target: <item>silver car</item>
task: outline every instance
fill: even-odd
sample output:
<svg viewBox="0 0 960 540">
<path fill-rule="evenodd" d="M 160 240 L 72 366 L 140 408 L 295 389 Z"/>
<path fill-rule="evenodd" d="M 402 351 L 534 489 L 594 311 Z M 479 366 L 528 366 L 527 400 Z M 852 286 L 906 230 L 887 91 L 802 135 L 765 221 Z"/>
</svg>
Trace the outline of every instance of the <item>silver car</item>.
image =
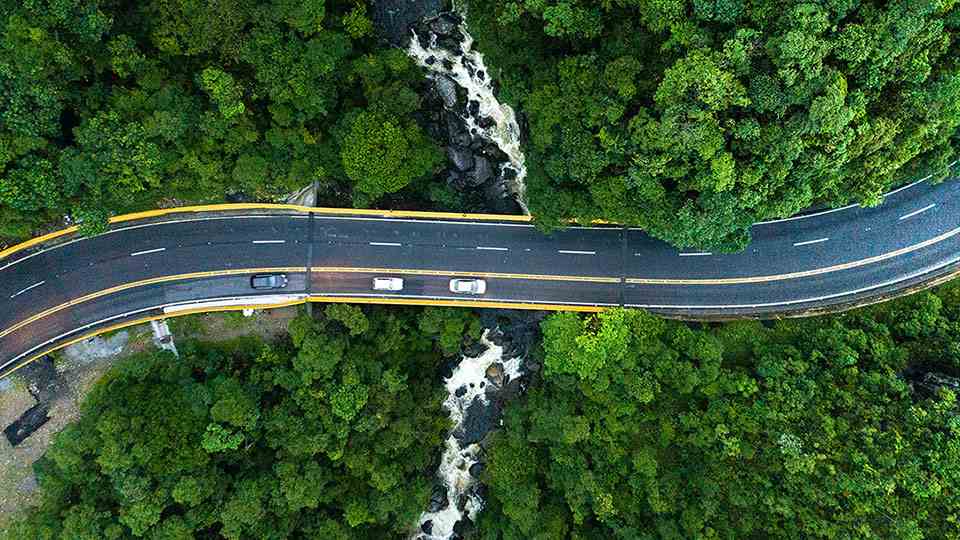
<svg viewBox="0 0 960 540">
<path fill-rule="evenodd" d="M 373 290 L 392 291 L 401 291 L 403 288 L 404 282 L 402 278 L 392 277 L 375 277 L 373 280 Z"/>
<path fill-rule="evenodd" d="M 449 286 L 450 291 L 459 294 L 468 294 L 477 295 L 484 294 L 486 290 L 486 285 L 485 280 L 479 279 L 451 279 Z"/>
</svg>

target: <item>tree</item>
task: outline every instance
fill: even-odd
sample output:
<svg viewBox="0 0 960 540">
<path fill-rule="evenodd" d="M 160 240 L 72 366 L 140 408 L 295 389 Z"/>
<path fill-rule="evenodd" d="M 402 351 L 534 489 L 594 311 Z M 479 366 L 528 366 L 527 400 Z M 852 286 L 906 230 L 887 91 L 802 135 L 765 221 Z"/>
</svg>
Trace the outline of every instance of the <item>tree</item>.
<svg viewBox="0 0 960 540">
<path fill-rule="evenodd" d="M 927 371 L 959 375 L 957 285 L 847 314 L 763 326 L 757 322 L 741 322 L 696 329 L 637 311 L 613 310 L 597 315 L 554 314 L 544 321 L 543 383 L 533 387 L 522 403 L 506 410 L 505 424 L 493 443 L 485 477 L 490 495 L 478 525 L 479 538 L 784 538 L 952 538 L 960 535 L 958 410 L 955 393 L 944 386 L 927 390 L 911 385 Z"/>
<path fill-rule="evenodd" d="M 674 245 L 733 250 L 744 247 L 752 222 L 792 215 L 811 205 L 878 204 L 885 190 L 928 173 L 942 179 L 955 156 L 960 104 L 956 3 L 901 0 L 885 3 L 721 0 L 608 2 L 581 0 L 471 0 L 469 25 L 509 100 L 529 118 L 530 140 L 527 162 L 544 166 L 531 167 L 527 181 L 530 212 L 543 224 L 556 225 L 571 217 L 584 222 L 599 219 L 637 225 Z M 872 36 L 896 36 L 882 41 Z"/>
<path fill-rule="evenodd" d="M 442 359 L 430 340 L 417 335 L 418 310 L 393 311 L 335 304 L 318 320 L 301 315 L 291 323 L 289 339 L 270 345 L 249 337 L 218 345 L 189 342 L 178 343 L 179 359 L 164 352 L 146 352 L 122 361 L 98 382 L 82 405 L 81 419 L 61 432 L 37 467 L 42 503 L 1 533 L 1 538 L 184 538 L 189 537 L 262 538 L 311 537 L 334 538 L 406 538 L 413 523 L 428 504 L 432 479 L 427 473 L 450 426 L 440 404 L 445 392 L 432 376 Z"/>
<path fill-rule="evenodd" d="M 438 150 L 413 122 L 402 124 L 398 119 L 384 115 L 364 111 L 350 117 L 348 130 L 342 144 L 341 157 L 346 175 L 356 183 L 356 188 L 366 196 L 359 200 L 364 203 L 405 187 L 413 181 L 430 173 L 442 160 Z"/>
</svg>

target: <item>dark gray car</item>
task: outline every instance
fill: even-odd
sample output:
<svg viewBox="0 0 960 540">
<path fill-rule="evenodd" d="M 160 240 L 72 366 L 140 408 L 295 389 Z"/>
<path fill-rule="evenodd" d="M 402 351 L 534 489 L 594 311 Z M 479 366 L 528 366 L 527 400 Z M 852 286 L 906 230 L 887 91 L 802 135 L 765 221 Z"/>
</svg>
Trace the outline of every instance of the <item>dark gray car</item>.
<svg viewBox="0 0 960 540">
<path fill-rule="evenodd" d="M 251 283 L 252 288 L 260 290 L 279 289 L 286 287 L 288 283 L 288 277 L 284 274 L 260 274 L 252 276 Z"/>
</svg>

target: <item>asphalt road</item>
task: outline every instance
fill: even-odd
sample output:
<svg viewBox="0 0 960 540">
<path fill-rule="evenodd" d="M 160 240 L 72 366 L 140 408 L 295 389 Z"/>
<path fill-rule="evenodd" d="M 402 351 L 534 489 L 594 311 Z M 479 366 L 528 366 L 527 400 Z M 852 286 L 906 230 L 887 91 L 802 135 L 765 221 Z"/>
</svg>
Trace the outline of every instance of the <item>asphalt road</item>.
<svg viewBox="0 0 960 540">
<path fill-rule="evenodd" d="M 589 308 L 624 305 L 687 317 L 786 314 L 856 302 L 887 294 L 957 269 L 960 259 L 960 182 L 916 183 L 891 193 L 877 208 L 850 207 L 754 225 L 752 244 L 741 254 L 681 252 L 636 230 L 616 227 L 570 227 L 546 236 L 525 222 L 474 219 L 398 218 L 358 215 L 304 213 L 291 210 L 176 214 L 115 224 L 109 232 L 93 238 L 69 237 L 0 258 L 0 376 L 37 355 L 98 329 L 180 308 L 203 307 L 196 302 L 251 304 L 264 295 L 284 295 L 288 299 L 422 302 L 506 307 Z M 266 271 L 287 273 L 291 282 L 284 290 L 263 292 L 250 289 L 249 275 Z M 488 292 L 478 297 L 452 294 L 447 287 L 451 277 L 486 278 Z M 373 276 L 404 277 L 403 292 L 372 291 Z"/>
</svg>

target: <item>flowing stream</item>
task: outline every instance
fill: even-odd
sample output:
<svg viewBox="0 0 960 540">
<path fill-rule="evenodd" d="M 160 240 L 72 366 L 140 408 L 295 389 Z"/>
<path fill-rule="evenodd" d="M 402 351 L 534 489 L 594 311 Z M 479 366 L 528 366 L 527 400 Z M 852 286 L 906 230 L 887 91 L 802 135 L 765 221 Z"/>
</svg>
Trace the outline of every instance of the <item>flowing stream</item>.
<svg viewBox="0 0 960 540">
<path fill-rule="evenodd" d="M 468 100 L 479 105 L 467 108 L 462 118 L 471 132 L 497 145 L 509 157 L 509 163 L 504 164 L 501 176 L 506 179 L 508 189 L 516 199 L 525 213 L 529 213 L 526 203 L 525 183 L 526 169 L 520 143 L 520 131 L 514 111 L 509 105 L 501 104 L 495 96 L 489 72 L 480 53 L 472 50 L 473 39 L 467 30 L 463 14 L 458 14 L 462 22 L 455 27 L 463 37 L 458 51 L 451 51 L 438 45 L 438 36 L 430 31 L 426 48 L 414 30 L 407 52 L 420 65 L 427 69 L 431 78 L 447 77 L 466 90 Z"/>
<path fill-rule="evenodd" d="M 504 348 L 488 339 L 489 330 L 485 330 L 481 342 L 487 349 L 477 357 L 464 356 L 445 383 L 448 396 L 443 405 L 455 425 L 446 441 L 437 475 L 440 480 L 442 493 L 436 493 L 431 502 L 431 509 L 420 516 L 416 538 L 420 540 L 445 540 L 458 537 L 460 528 L 457 524 L 467 518 L 472 522 L 484 505 L 477 491 L 477 469 L 482 466 L 480 441 L 499 419 L 499 408 L 490 400 L 500 393 L 508 382 L 516 380 L 521 376 L 521 358 L 503 359 Z"/>
</svg>

